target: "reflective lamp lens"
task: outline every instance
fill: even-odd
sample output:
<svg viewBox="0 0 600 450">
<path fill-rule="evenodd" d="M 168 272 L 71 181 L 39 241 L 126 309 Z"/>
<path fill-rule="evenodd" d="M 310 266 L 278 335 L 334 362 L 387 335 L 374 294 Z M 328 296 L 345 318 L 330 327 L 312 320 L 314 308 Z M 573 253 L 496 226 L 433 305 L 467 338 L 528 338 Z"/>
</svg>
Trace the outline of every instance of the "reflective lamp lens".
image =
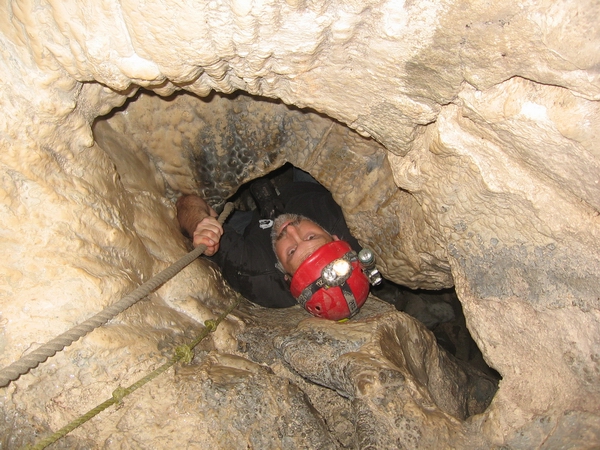
<svg viewBox="0 0 600 450">
<path fill-rule="evenodd" d="M 336 260 L 333 264 L 333 269 L 339 278 L 347 275 L 350 271 L 351 270 L 351 266 L 349 262 L 343 259 L 338 259 L 340 260 Z"/>
</svg>

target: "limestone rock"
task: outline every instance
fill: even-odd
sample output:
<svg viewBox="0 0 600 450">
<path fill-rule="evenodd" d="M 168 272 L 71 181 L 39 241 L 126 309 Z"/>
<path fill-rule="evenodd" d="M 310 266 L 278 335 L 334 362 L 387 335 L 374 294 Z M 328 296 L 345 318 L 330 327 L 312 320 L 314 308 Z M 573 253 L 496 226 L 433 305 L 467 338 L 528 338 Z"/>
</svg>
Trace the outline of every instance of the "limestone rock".
<svg viewBox="0 0 600 450">
<path fill-rule="evenodd" d="M 158 448 L 167 441 L 163 432 L 189 420 L 217 444 L 226 431 L 219 414 L 231 416 L 236 445 L 286 446 L 515 448 L 597 448 L 600 444 L 600 283 L 600 153 L 598 145 L 600 85 L 598 1 L 529 2 L 382 1 L 190 2 L 51 0 L 44 2 L 4 2 L 0 16 L 0 106 L 0 213 L 2 217 L 0 288 L 0 365 L 4 366 L 110 304 L 184 254 L 189 245 L 176 227 L 173 199 L 183 192 L 201 192 L 219 206 L 245 182 L 290 162 L 306 170 L 333 192 L 358 240 L 373 247 L 385 277 L 410 288 L 440 289 L 455 286 L 469 330 L 488 364 L 503 377 L 497 393 L 485 411 L 479 409 L 489 391 L 484 384 L 470 386 L 468 369 L 448 362 L 426 330 L 400 314 L 373 305 L 373 314 L 348 325 L 301 323 L 302 310 L 268 311 L 244 303 L 199 350 L 208 359 L 163 381 L 165 401 L 153 406 L 154 386 L 104 421 L 93 421 L 61 443 L 64 448 Z M 219 314 L 233 297 L 214 266 L 199 260 L 146 300 L 3 389 L 2 444 L 8 448 L 29 443 L 110 395 L 116 384 L 126 384 L 167 357 L 170 350 Z M 257 322 L 268 316 L 288 324 L 263 340 L 250 339 Z M 227 410 L 199 409 L 198 398 L 214 403 L 222 386 Z M 332 360 L 311 359 L 305 350 L 318 348 L 322 339 Z M 307 436 L 298 423 L 309 422 L 319 433 Z M 132 423 L 138 415 L 151 431 L 146 434 Z M 288 406 L 277 404 L 276 391 L 285 392 Z M 238 398 L 244 385 L 251 386 L 251 398 Z M 272 426 L 268 434 L 257 423 L 261 416 Z M 289 425 L 276 421 L 277 413 L 285 414 Z M 346 438 L 354 423 L 356 440 Z M 188 444 L 200 435 L 187 434 Z M 246 425 L 250 434 L 237 434 Z"/>
</svg>

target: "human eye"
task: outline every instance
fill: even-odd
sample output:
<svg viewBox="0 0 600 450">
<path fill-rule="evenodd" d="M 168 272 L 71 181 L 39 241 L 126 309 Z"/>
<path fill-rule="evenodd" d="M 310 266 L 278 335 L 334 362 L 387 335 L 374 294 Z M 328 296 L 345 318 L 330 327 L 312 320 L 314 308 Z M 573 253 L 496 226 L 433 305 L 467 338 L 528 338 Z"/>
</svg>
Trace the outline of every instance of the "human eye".
<svg viewBox="0 0 600 450">
<path fill-rule="evenodd" d="M 316 238 L 316 234 L 310 234 L 306 236 L 305 239 L 305 240 L 309 241 L 307 240 L 312 240 Z"/>
</svg>

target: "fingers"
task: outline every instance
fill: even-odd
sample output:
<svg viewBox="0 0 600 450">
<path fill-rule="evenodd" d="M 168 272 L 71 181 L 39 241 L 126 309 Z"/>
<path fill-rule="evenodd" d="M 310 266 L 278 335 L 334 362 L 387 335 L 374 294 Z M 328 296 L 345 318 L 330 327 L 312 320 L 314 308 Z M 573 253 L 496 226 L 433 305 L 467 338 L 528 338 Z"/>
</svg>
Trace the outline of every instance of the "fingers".
<svg viewBox="0 0 600 450">
<path fill-rule="evenodd" d="M 193 234 L 193 243 L 194 247 L 204 244 L 208 248 L 203 252 L 208 256 L 212 256 L 218 251 L 220 239 L 223 233 L 223 229 L 220 223 L 213 217 L 206 217 L 200 222 L 198 224 Z"/>
</svg>

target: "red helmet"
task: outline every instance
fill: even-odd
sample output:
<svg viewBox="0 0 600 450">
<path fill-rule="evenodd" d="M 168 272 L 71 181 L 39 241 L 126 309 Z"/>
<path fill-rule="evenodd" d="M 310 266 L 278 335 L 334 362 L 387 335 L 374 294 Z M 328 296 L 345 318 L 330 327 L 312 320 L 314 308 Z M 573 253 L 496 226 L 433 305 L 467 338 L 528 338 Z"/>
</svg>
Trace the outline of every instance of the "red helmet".
<svg viewBox="0 0 600 450">
<path fill-rule="evenodd" d="M 306 310 L 315 316 L 332 320 L 339 320 L 351 317 L 362 307 L 369 293 L 369 280 L 363 272 L 362 267 L 356 254 L 347 242 L 338 240 L 324 245 L 318 249 L 301 264 L 293 276 L 290 287 L 291 293 Z"/>
</svg>

